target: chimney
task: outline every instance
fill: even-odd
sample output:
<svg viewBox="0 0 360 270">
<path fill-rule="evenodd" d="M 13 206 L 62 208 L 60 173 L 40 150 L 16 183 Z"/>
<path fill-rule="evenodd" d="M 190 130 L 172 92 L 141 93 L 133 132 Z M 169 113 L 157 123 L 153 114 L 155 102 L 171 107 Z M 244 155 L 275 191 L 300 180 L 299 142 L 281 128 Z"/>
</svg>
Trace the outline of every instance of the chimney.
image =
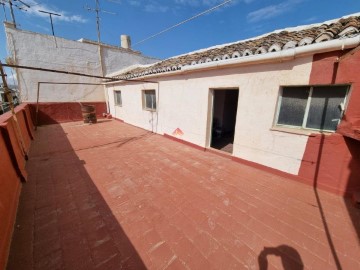
<svg viewBox="0 0 360 270">
<path fill-rule="evenodd" d="M 121 47 L 125 49 L 131 49 L 131 41 L 130 36 L 126 35 L 121 35 Z"/>
</svg>

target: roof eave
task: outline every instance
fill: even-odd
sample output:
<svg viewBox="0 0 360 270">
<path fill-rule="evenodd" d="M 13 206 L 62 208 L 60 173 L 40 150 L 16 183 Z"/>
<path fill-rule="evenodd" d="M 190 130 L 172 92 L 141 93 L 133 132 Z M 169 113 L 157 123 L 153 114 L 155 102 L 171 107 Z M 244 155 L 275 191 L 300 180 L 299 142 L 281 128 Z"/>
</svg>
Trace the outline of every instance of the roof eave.
<svg viewBox="0 0 360 270">
<path fill-rule="evenodd" d="M 153 74 L 143 76 L 135 77 L 134 80 L 138 80 L 161 77 L 178 75 L 193 72 L 208 70 L 225 68 L 237 66 L 259 64 L 274 62 L 280 62 L 289 61 L 299 57 L 303 57 L 320 53 L 349 49 L 359 46 L 360 42 L 360 35 L 349 38 L 339 39 L 297 47 L 281 51 L 236 58 L 193 65 L 184 66 L 179 70 Z M 106 83 L 108 85 L 124 82 L 130 82 L 128 81 L 114 81 Z"/>
</svg>

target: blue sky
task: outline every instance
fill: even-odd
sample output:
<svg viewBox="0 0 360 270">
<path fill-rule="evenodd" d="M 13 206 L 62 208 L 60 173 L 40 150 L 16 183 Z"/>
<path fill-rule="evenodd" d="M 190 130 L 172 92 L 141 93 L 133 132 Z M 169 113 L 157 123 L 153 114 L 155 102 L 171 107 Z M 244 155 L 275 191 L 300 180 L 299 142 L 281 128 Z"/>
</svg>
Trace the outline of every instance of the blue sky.
<svg viewBox="0 0 360 270">
<path fill-rule="evenodd" d="M 360 11 L 360 0 L 233 0 L 231 3 L 214 12 L 198 18 L 133 48 L 147 55 L 159 58 L 165 58 L 207 47 L 253 37 L 278 29 L 295 26 L 320 22 Z M 117 14 L 101 13 L 101 26 L 102 42 L 119 46 L 121 34 L 127 34 L 131 36 L 133 44 L 149 36 L 220 3 L 225 0 L 100 0 L 101 8 Z M 76 40 L 82 38 L 96 40 L 96 31 L 95 14 L 84 9 L 84 6 L 94 7 L 96 0 L 22 0 L 32 7 L 26 11 L 15 9 L 15 15 L 19 28 L 36 32 L 51 34 L 51 30 L 48 16 L 36 11 L 40 9 L 60 13 L 62 17 L 54 19 L 55 35 L 62 37 Z M 0 57 L 3 62 L 7 55 L 4 28 L 2 27 L 0 34 Z M 0 5 L 0 20 L 5 20 L 3 9 Z M 9 8 L 5 7 L 7 19 L 10 20 Z M 14 4 L 21 4 L 17 1 L 13 0 Z M 8 0 L 0 0 L 1 3 Z"/>
</svg>

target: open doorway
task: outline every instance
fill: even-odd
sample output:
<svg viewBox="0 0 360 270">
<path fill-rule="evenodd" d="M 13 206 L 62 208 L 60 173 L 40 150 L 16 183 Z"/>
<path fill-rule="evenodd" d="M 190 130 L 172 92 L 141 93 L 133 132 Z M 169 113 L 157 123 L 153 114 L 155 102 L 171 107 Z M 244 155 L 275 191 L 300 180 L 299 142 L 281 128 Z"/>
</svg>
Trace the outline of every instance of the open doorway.
<svg viewBox="0 0 360 270">
<path fill-rule="evenodd" d="M 239 90 L 237 89 L 213 89 L 213 104 L 212 127 L 211 141 L 210 146 L 213 148 L 224 151 L 229 153 L 233 153 L 233 146 L 235 130 L 236 119 Z"/>
</svg>

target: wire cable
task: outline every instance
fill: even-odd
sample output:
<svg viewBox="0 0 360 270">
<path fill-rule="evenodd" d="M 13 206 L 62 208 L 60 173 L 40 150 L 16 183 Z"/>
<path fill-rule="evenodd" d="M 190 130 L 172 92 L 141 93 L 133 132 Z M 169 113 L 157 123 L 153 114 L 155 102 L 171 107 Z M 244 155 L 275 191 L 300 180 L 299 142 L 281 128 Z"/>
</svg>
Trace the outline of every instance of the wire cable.
<svg viewBox="0 0 360 270">
<path fill-rule="evenodd" d="M 224 2 L 211 8 L 204 11 L 194 16 L 176 24 L 161 31 L 142 40 L 134 44 L 133 46 L 135 46 L 145 42 L 164 33 L 169 31 L 179 26 L 197 18 L 204 15 L 209 13 L 227 4 L 233 0 L 228 0 Z"/>
</svg>

